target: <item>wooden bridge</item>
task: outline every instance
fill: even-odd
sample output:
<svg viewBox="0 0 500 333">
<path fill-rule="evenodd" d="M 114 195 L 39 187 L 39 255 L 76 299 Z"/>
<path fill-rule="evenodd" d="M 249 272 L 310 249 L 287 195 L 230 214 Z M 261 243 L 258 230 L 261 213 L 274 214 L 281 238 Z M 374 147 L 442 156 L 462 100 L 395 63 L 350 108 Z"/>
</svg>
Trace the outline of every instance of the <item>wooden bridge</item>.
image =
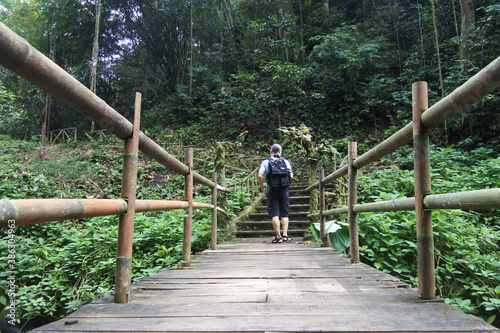
<svg viewBox="0 0 500 333">
<path fill-rule="evenodd" d="M 361 263 L 351 264 L 349 259 L 334 250 L 303 242 L 273 244 L 263 239 L 243 238 L 230 243 L 220 244 L 218 250 L 207 250 L 196 256 L 188 267 L 163 271 L 140 281 L 132 286 L 131 304 L 115 304 L 112 296 L 107 296 L 88 305 L 65 318 L 37 329 L 31 332 L 254 332 L 500 332 L 475 316 L 465 314 L 459 310 L 438 300 L 427 301 L 418 299 L 417 290 L 391 276 Z"/>
<path fill-rule="evenodd" d="M 413 84 L 413 121 L 367 153 L 358 156 L 356 142 L 349 143 L 348 164 L 325 177 L 321 168 L 318 181 L 307 188 L 311 199 L 319 200 L 318 213 L 313 213 L 317 205 L 311 204 L 309 218 L 319 218 L 323 243 L 328 243 L 325 233 L 325 215 L 347 214 L 350 227 L 350 250 L 348 258 L 328 248 L 297 241 L 284 244 L 272 244 L 261 239 L 248 239 L 217 245 L 217 191 L 231 191 L 217 184 L 216 174 L 210 180 L 193 171 L 193 149 L 186 149 L 185 164 L 176 159 L 139 130 L 140 93 L 136 99 L 134 124 L 130 122 L 93 93 L 0 22 L 0 64 L 45 90 L 125 142 L 123 186 L 121 199 L 46 199 L 0 200 L 0 227 L 13 229 L 17 226 L 95 216 L 120 215 L 115 286 L 114 294 L 90 304 L 60 321 L 38 328 L 37 332 L 63 331 L 82 332 L 397 332 L 499 332 L 499 330 L 436 299 L 434 279 L 434 250 L 432 224 L 432 209 L 481 209 L 500 208 L 500 189 L 496 188 L 460 193 L 431 194 L 428 139 L 428 130 L 500 87 L 500 57 L 495 60 L 464 84 L 432 107 L 428 108 L 425 81 Z M 418 252 L 418 292 L 393 277 L 359 263 L 357 214 L 366 212 L 415 210 Z M 183 269 L 168 270 L 130 285 L 134 218 L 135 213 L 171 209 L 188 209 L 184 225 L 183 258 L 187 264 Z M 385 202 L 357 204 L 357 170 L 413 140 L 415 161 L 415 197 Z M 135 200 L 135 187 L 137 179 L 137 158 L 139 150 L 176 173 L 185 177 L 185 198 L 181 201 L 151 200 Z M 212 209 L 212 248 L 191 259 L 191 231 L 192 209 Z M 348 206 L 327 210 L 324 201 L 324 185 L 348 175 Z M 193 202 L 193 185 L 195 181 L 212 189 L 212 205 Z"/>
</svg>

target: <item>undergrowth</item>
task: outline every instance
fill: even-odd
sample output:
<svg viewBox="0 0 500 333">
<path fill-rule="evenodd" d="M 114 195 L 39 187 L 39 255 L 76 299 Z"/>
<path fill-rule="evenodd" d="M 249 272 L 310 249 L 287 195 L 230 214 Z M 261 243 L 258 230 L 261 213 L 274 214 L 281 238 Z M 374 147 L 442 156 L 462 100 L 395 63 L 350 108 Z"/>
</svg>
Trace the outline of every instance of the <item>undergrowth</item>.
<svg viewBox="0 0 500 333">
<path fill-rule="evenodd" d="M 95 218 L 54 222 L 15 228 L 15 257 L 16 265 L 12 270 L 8 264 L 8 230 L 1 230 L 0 254 L 5 260 L 0 261 L 0 304 L 3 310 L 0 316 L 4 319 L 8 311 L 9 276 L 15 275 L 16 324 L 24 330 L 65 316 L 87 303 L 112 292 L 114 284 L 117 242 L 118 216 L 106 216 Z M 86 144 L 41 147 L 34 143 L 0 138 L 1 163 L 0 178 L 0 199 L 49 198 L 119 198 L 122 169 L 122 146 Z M 135 218 L 132 269 L 132 282 L 178 264 L 181 260 L 183 229 L 183 219 L 188 213 L 184 210 L 135 214 Z M 183 178 L 172 174 L 163 166 L 142 156 L 139 162 L 137 198 L 144 199 L 182 200 L 184 195 Z M 210 246 L 211 210 L 193 210 L 192 252 L 203 250 Z M 248 195 L 236 191 L 228 197 L 228 215 L 234 217 L 249 199 Z M 211 203 L 211 190 L 196 186 L 195 201 Z"/>
<path fill-rule="evenodd" d="M 479 211 L 433 210 L 433 222 L 435 249 L 436 283 L 438 294 L 448 303 L 458 307 L 467 313 L 475 314 L 500 328 L 500 210 Z M 415 212 L 359 213 L 360 253 L 364 261 L 417 287 L 417 267 L 418 263 L 415 224 Z M 493 149 L 481 147 L 466 153 L 454 148 L 431 147 L 432 194 L 458 192 L 500 187 L 500 160 Z M 378 168 L 359 177 L 358 203 L 390 200 L 414 196 L 413 189 L 414 173 L 407 167 L 412 164 L 411 148 L 403 150 L 384 163 L 392 166 L 385 168 Z"/>
</svg>

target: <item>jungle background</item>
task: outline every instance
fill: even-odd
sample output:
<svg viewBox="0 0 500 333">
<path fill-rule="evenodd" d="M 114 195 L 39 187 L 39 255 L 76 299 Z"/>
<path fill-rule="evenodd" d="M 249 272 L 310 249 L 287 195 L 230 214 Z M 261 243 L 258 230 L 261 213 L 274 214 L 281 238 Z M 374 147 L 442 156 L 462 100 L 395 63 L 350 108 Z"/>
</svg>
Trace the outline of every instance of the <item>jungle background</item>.
<svg viewBox="0 0 500 333">
<path fill-rule="evenodd" d="M 278 129 L 291 128 L 305 130 L 321 165 L 346 155 L 347 140 L 359 141 L 361 154 L 411 120 L 411 83 L 424 79 L 429 85 L 429 105 L 436 103 L 500 55 L 500 4 L 493 0 L 155 0 L 45 0 L 0 0 L 0 20 L 89 88 L 127 118 L 132 119 L 135 91 L 143 93 L 141 128 L 156 141 L 212 148 L 220 141 L 235 142 L 241 133 L 248 132 L 238 152 L 265 156 L 274 140 L 283 142 L 286 155 L 297 161 L 306 159 L 304 147 Z M 0 67 L 1 186 L 0 199 L 48 197 L 119 197 L 121 152 L 116 143 L 89 141 L 87 134 L 97 129 L 89 120 L 11 72 Z M 19 228 L 19 272 L 20 326 L 59 318 L 112 289 L 117 218 L 111 217 Z M 436 212 L 438 292 L 446 301 L 499 326 L 500 300 L 500 213 L 496 210 L 488 212 Z M 439 192 L 499 187 L 500 101 L 498 90 L 432 131 L 433 190 Z M 415 284 L 416 247 L 411 213 L 368 214 L 360 221 L 361 249 L 365 262 Z M 137 220 L 138 241 L 134 250 L 134 280 L 178 263 L 181 213 L 141 215 Z M 374 174 L 389 170 L 389 176 L 365 176 L 360 181 L 360 198 L 387 200 L 412 195 L 411 151 L 404 149 L 373 168 Z M 161 166 L 143 158 L 139 176 L 146 182 L 138 191 L 140 198 L 176 198 L 181 184 Z M 75 127 L 78 141 L 49 146 L 49 131 Z M 209 217 L 200 213 L 195 231 L 198 250 L 208 245 Z M 229 199 L 229 213 L 235 215 L 251 197 L 239 191 Z M 8 248 L 5 237 L 0 244 L 1 256 Z M 209 173 L 214 163 L 200 166 Z M 7 298 L 0 294 L 0 304 L 7 305 Z M 94 244 L 101 244 L 103 251 L 95 252 Z M 234 173 L 232 181 L 245 177 Z M 202 192 L 197 199 L 209 201 Z M 7 289 L 3 271 L 2 288 Z"/>
</svg>

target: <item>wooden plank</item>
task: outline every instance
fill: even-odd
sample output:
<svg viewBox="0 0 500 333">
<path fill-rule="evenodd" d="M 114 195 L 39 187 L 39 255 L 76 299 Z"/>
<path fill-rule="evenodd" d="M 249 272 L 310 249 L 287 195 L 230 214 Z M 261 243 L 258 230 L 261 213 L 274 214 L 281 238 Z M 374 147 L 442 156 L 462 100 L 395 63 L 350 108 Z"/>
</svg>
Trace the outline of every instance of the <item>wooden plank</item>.
<svg viewBox="0 0 500 333">
<path fill-rule="evenodd" d="M 199 317 L 214 317 L 223 314 L 226 316 L 258 316 L 264 313 L 269 313 L 282 316 L 305 315 L 325 316 L 342 315 L 357 315 L 361 318 L 368 316 L 380 314 L 380 309 L 393 315 L 402 315 L 407 316 L 408 311 L 415 313 L 424 311 L 422 304 L 415 303 L 411 304 L 407 307 L 401 307 L 398 303 L 386 304 L 382 304 L 379 309 L 373 306 L 374 299 L 368 303 L 363 303 L 358 307 L 328 307 L 321 304 L 313 303 L 294 303 L 290 304 L 284 303 L 216 303 L 209 307 L 205 307 L 200 311 L 195 314 Z M 93 304 L 75 312 L 72 316 L 73 319 L 81 318 L 85 318 L 92 314 L 95 318 L 106 318 L 139 317 L 137 313 L 141 313 L 140 318 L 167 317 L 192 317 L 193 313 L 189 311 L 190 307 L 180 306 L 175 303 L 147 304 L 131 304 L 125 308 L 118 304 L 110 303 L 108 304 Z M 361 299 L 355 298 L 350 300 L 350 305 L 357 305 Z M 451 313 L 455 315 L 462 313 L 457 309 L 452 309 Z M 195 303 L 192 307 L 201 305 L 203 303 Z M 337 301 L 342 301 L 342 299 L 337 299 Z"/>
<path fill-rule="evenodd" d="M 238 332 L 458 332 L 485 331 L 500 333 L 500 331 L 480 320 L 443 303 L 421 301 L 416 291 L 394 277 L 363 264 L 350 265 L 349 259 L 332 250 L 299 244 L 287 244 L 282 247 L 253 240 L 220 245 L 221 250 L 205 252 L 194 258 L 188 267 L 164 271 L 139 281 L 132 286 L 132 304 L 114 304 L 112 295 L 104 297 L 82 308 L 66 318 L 37 329 L 32 332 Z M 65 325 L 69 321 L 78 323 Z"/>
<path fill-rule="evenodd" d="M 364 332 L 368 331 L 377 332 L 415 332 L 416 323 L 420 331 L 427 332 L 471 332 L 471 328 L 464 328 L 462 320 L 449 315 L 426 317 L 424 313 L 417 323 L 407 317 L 398 314 L 389 317 L 373 315 L 360 318 L 361 312 L 348 315 L 337 316 L 311 315 L 293 315 L 276 317 L 272 314 L 263 313 L 255 316 L 227 316 L 222 314 L 214 317 L 151 317 L 99 318 L 80 318 L 75 325 L 64 325 L 64 322 L 57 322 L 46 326 L 38 331 L 43 332 L 52 332 L 67 331 L 69 326 L 73 332 L 206 332 L 338 332 Z M 487 324 L 478 323 L 473 327 L 473 331 L 481 331 L 489 329 Z"/>
</svg>

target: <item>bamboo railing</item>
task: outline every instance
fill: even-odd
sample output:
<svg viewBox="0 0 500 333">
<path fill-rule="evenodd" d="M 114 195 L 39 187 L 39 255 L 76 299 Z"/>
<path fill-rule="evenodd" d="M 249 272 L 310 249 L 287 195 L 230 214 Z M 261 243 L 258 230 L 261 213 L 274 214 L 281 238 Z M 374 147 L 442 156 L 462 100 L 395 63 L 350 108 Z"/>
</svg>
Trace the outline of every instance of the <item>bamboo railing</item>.
<svg viewBox="0 0 500 333">
<path fill-rule="evenodd" d="M 50 143 L 54 143 L 58 140 L 62 140 L 68 142 L 77 140 L 77 129 L 74 127 L 70 128 L 66 128 L 58 130 L 53 130 L 48 132 L 48 140 Z"/>
<path fill-rule="evenodd" d="M 247 176 L 243 179 L 237 182 L 230 184 L 227 185 L 228 188 L 235 188 L 235 190 L 239 187 L 241 191 L 245 191 L 251 194 L 252 195 L 256 195 L 254 194 L 259 193 L 258 188 L 259 190 L 257 174 L 259 169 L 260 168 L 257 168 L 252 171 L 249 172 Z"/>
<path fill-rule="evenodd" d="M 193 171 L 193 148 L 187 148 L 185 152 L 185 164 L 179 161 L 139 130 L 140 120 L 141 94 L 136 93 L 134 124 L 130 122 L 69 74 L 0 22 L 0 65 L 24 78 L 89 118 L 101 127 L 125 142 L 121 199 L 46 199 L 0 200 L 0 224 L 2 228 L 78 218 L 112 215 L 120 215 L 117 256 L 115 293 L 114 302 L 119 303 L 128 303 L 130 299 L 131 269 L 134 217 L 135 213 L 160 210 L 187 209 L 188 213 L 184 220 L 183 259 L 187 264 L 190 260 L 192 212 L 194 208 L 212 209 L 212 236 L 211 247 L 215 250 L 217 242 L 217 191 L 230 192 L 230 189 L 217 185 L 217 178 L 214 174 L 210 180 Z M 137 163 L 139 150 L 165 166 L 172 171 L 185 177 L 185 201 L 149 200 L 135 200 L 137 177 Z M 197 203 L 193 201 L 193 182 L 208 186 L 212 190 L 212 204 Z"/>
<path fill-rule="evenodd" d="M 428 130 L 438 125 L 458 112 L 475 103 L 500 86 L 500 56 L 457 89 L 430 108 L 427 105 L 427 83 L 420 81 L 412 84 L 412 101 L 413 121 L 375 147 L 364 154 L 357 156 L 357 142 L 349 142 L 348 164 L 325 177 L 320 176 L 320 180 L 305 190 L 310 191 L 315 188 L 320 187 L 320 203 L 324 195 L 324 185 L 334 181 L 343 176 L 348 175 L 348 207 L 325 210 L 320 206 L 320 213 L 308 215 L 320 218 L 321 238 L 326 239 L 324 232 L 325 216 L 347 214 L 350 227 L 350 254 L 351 262 L 355 263 L 359 261 L 359 242 L 357 220 L 357 213 L 391 211 L 415 210 L 418 248 L 418 278 L 420 297 L 427 299 L 435 299 L 434 250 L 432 224 L 432 209 L 487 209 L 500 208 L 500 188 L 489 189 L 457 193 L 431 194 L 429 146 L 429 137 Z M 357 203 L 357 170 L 411 142 L 413 138 L 414 149 L 415 197 L 389 201 L 360 204 Z"/>
</svg>

